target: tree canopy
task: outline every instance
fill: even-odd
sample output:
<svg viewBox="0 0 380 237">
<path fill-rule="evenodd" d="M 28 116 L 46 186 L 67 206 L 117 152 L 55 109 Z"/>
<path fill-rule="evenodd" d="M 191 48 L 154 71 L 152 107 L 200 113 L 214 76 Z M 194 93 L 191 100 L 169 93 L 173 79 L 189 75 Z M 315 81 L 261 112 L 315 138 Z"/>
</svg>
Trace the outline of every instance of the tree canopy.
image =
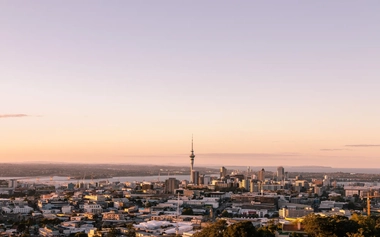
<svg viewBox="0 0 380 237">
<path fill-rule="evenodd" d="M 233 224 L 228 226 L 225 220 L 220 220 L 205 228 L 201 231 L 194 234 L 194 237 L 275 237 L 274 233 L 271 233 L 270 228 L 262 228 L 256 229 L 250 221 L 244 221 Z"/>
<path fill-rule="evenodd" d="M 380 216 L 362 216 L 354 213 L 350 219 L 344 216 L 325 216 L 310 214 L 303 219 L 302 224 L 305 233 L 310 237 L 375 237 L 380 236 Z M 259 228 L 255 228 L 250 221 L 244 221 L 229 225 L 225 220 L 220 220 L 197 232 L 193 237 L 274 237 L 279 227 L 273 223 Z M 303 233 L 292 233 L 291 236 L 303 236 Z"/>
<path fill-rule="evenodd" d="M 364 216 L 355 214 L 349 219 L 343 216 L 323 216 L 312 214 L 309 215 L 307 215 L 302 223 L 304 227 L 305 232 L 311 237 L 326 237 L 330 236 L 339 237 L 365 237 L 380 236 L 380 217 Z"/>
<path fill-rule="evenodd" d="M 182 212 L 182 215 L 193 215 L 194 213 L 193 214 L 193 209 L 189 207 L 190 208 L 184 208 Z"/>
</svg>

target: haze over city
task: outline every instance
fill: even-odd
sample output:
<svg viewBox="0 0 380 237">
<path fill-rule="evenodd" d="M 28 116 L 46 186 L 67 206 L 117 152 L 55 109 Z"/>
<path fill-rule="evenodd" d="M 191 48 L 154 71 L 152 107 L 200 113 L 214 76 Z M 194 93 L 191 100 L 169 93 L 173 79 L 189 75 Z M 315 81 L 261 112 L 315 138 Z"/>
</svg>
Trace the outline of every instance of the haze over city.
<svg viewBox="0 0 380 237">
<path fill-rule="evenodd" d="M 267 2 L 241 1 L 237 2 L 219 1 L 154 1 L 150 2 L 92 1 L 1 1 L 0 9 L 0 162 L 60 162 L 103 163 L 174 164 L 189 165 L 192 134 L 194 138 L 195 165 L 289 166 L 378 167 L 380 150 L 380 110 L 378 104 L 380 100 L 380 28 L 379 1 L 285 1 Z"/>
</svg>

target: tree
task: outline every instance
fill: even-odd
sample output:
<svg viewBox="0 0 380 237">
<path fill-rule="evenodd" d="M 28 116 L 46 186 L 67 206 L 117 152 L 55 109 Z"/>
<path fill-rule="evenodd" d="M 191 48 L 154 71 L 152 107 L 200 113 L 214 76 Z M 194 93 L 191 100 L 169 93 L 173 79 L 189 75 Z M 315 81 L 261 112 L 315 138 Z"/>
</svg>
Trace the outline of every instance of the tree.
<svg viewBox="0 0 380 237">
<path fill-rule="evenodd" d="M 20 233 L 24 232 L 26 229 L 26 225 L 23 223 L 19 224 L 17 227 L 17 231 Z"/>
<path fill-rule="evenodd" d="M 142 207 L 143 203 L 142 203 L 141 199 L 137 199 L 139 200 L 136 200 L 136 205 L 139 205 L 137 206 Z"/>
<path fill-rule="evenodd" d="M 357 209 L 356 205 L 351 201 L 350 201 L 347 206 L 347 207 L 349 210 L 353 210 Z"/>
<path fill-rule="evenodd" d="M 274 237 L 276 234 L 277 229 L 278 231 L 278 226 L 273 223 L 275 222 L 271 221 L 272 222 L 268 223 L 269 224 L 258 229 L 258 236 L 263 237 Z"/>
<path fill-rule="evenodd" d="M 326 217 L 322 217 L 318 215 L 311 214 L 307 216 L 306 216 L 303 222 L 304 227 L 305 231 L 308 235 L 309 236 L 313 237 L 322 236 L 333 236 L 332 229 L 330 225 L 329 227 L 329 223 Z"/>
<path fill-rule="evenodd" d="M 274 212 L 276 213 L 273 213 L 271 217 L 274 218 L 278 218 L 279 217 L 279 213 L 278 212 Z"/>
<path fill-rule="evenodd" d="M 329 201 L 330 200 L 338 202 L 344 202 L 345 201 L 343 197 L 341 196 L 335 196 L 333 197 L 329 197 Z"/>
<path fill-rule="evenodd" d="M 361 230 L 363 235 L 366 236 L 378 236 L 379 232 L 379 230 L 376 226 L 376 220 L 370 217 L 356 214 L 355 212 L 351 217 L 351 220 L 355 222 L 359 225 L 359 227 Z M 358 233 L 360 230 L 359 231 L 353 232 L 350 233 Z"/>
<path fill-rule="evenodd" d="M 193 215 L 194 213 L 193 214 L 193 209 L 189 207 L 190 208 L 184 208 L 182 212 L 182 215 Z"/>
<path fill-rule="evenodd" d="M 223 236 L 226 237 L 248 237 L 255 236 L 256 234 L 256 230 L 255 228 L 250 221 L 242 221 L 244 222 L 239 222 L 235 224 L 228 226 Z"/>
<path fill-rule="evenodd" d="M 198 232 L 193 235 L 195 237 L 223 237 L 224 235 L 224 233 L 227 227 L 226 221 L 224 220 L 220 220 L 216 222 Z"/>
<path fill-rule="evenodd" d="M 309 215 L 305 217 L 303 223 L 305 231 L 310 237 L 331 236 L 342 237 L 346 237 L 348 233 L 357 233 L 359 226 L 358 222 L 352 219 L 350 220 L 343 216 L 337 216 L 327 217 L 313 214 L 309 214 Z"/>
<path fill-rule="evenodd" d="M 118 230 L 113 227 L 112 227 L 110 231 L 108 232 L 106 236 L 109 237 L 116 237 L 118 233 Z"/>
<path fill-rule="evenodd" d="M 221 215 L 221 217 L 229 217 L 230 215 L 227 210 L 224 210 Z"/>
<path fill-rule="evenodd" d="M 364 230 L 360 228 L 358 233 L 347 233 L 347 237 L 367 237 L 363 234 Z"/>
<path fill-rule="evenodd" d="M 291 237 L 303 237 L 305 236 L 301 233 L 292 232 L 290 236 Z"/>
<path fill-rule="evenodd" d="M 75 237 L 86 237 L 89 236 L 85 233 L 81 232 L 77 232 L 75 235 Z"/>
<path fill-rule="evenodd" d="M 136 232 L 133 226 L 133 224 L 127 224 L 127 226 L 126 226 L 128 230 L 128 232 L 124 234 L 125 236 L 130 237 L 136 237 Z"/>
</svg>

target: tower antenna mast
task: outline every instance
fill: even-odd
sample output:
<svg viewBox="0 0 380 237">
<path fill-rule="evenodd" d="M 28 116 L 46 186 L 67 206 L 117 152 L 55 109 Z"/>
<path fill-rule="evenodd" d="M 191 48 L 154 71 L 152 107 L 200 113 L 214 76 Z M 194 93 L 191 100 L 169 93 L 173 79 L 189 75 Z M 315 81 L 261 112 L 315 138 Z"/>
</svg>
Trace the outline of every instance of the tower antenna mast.
<svg viewBox="0 0 380 237">
<path fill-rule="evenodd" d="M 191 183 L 194 183 L 193 176 L 192 176 L 194 165 L 194 158 L 195 158 L 193 146 L 193 136 L 192 134 L 192 138 L 191 151 L 190 160 L 191 164 L 190 175 L 190 179 Z"/>
</svg>

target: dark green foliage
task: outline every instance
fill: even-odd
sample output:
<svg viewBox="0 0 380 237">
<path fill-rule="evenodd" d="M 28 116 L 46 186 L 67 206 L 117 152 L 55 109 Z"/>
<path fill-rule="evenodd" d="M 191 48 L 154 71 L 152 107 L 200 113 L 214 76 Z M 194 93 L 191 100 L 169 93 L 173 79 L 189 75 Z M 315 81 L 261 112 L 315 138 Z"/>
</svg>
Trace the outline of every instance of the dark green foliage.
<svg viewBox="0 0 380 237">
<path fill-rule="evenodd" d="M 247 221 L 242 221 L 244 222 L 240 222 L 233 225 L 228 226 L 224 233 L 223 237 L 246 237 L 257 236 L 255 227 L 253 226 L 251 222 Z"/>
<path fill-rule="evenodd" d="M 350 210 L 354 210 L 359 208 L 354 204 L 356 203 L 350 202 L 349 201 L 347 208 Z"/>
<path fill-rule="evenodd" d="M 380 219 L 375 217 L 361 216 L 354 213 L 350 220 L 346 217 L 340 216 L 332 216 L 330 217 L 311 214 L 306 217 L 302 223 L 304 227 L 305 231 L 309 237 L 328 237 L 332 236 L 336 237 L 359 236 L 369 237 L 376 236 L 380 236 L 380 226 L 376 223 L 380 223 Z"/>
<path fill-rule="evenodd" d="M 137 201 L 135 202 L 138 207 L 142 207 L 143 205 L 142 201 L 140 200 L 142 199 L 137 199 L 139 200 L 135 200 Z"/>
<path fill-rule="evenodd" d="M 269 225 L 261 227 L 262 228 L 259 228 L 257 232 L 258 232 L 257 236 L 260 237 L 275 237 L 277 229 L 278 229 L 278 227 L 272 223 L 269 224 Z"/>
<path fill-rule="evenodd" d="M 191 208 L 184 208 L 182 212 L 182 215 L 193 215 L 194 213 L 193 214 L 193 209 Z"/>
<path fill-rule="evenodd" d="M 220 220 L 215 223 L 203 229 L 199 232 L 194 235 L 194 237 L 274 237 L 275 235 L 276 226 L 271 224 L 268 227 L 256 229 L 250 221 L 244 221 L 234 224 L 227 226 L 226 220 Z"/>
<path fill-rule="evenodd" d="M 88 235 L 87 234 L 82 232 L 79 232 L 75 234 L 75 237 L 87 237 Z"/>
<path fill-rule="evenodd" d="M 201 231 L 194 234 L 194 237 L 223 237 L 224 235 L 225 230 L 227 229 L 227 225 L 225 220 L 220 220 L 205 228 Z"/>
<path fill-rule="evenodd" d="M 305 236 L 301 233 L 298 233 L 294 232 L 290 234 L 290 237 L 303 237 Z"/>
<path fill-rule="evenodd" d="M 123 234 L 126 236 L 129 237 L 136 237 L 136 232 L 132 224 L 127 224 L 127 226 L 126 226 L 128 230 L 128 232 Z"/>
<path fill-rule="evenodd" d="M 367 217 L 369 216 L 364 216 L 356 214 L 353 214 L 351 218 L 351 220 L 356 221 L 354 222 L 358 223 L 360 229 L 357 231 L 351 233 L 361 233 L 365 236 L 379 236 L 380 234 L 380 218 L 375 216 Z"/>
<path fill-rule="evenodd" d="M 228 217 L 231 215 L 227 212 L 229 211 L 224 210 L 221 215 L 221 217 Z"/>
<path fill-rule="evenodd" d="M 118 230 L 112 227 L 110 231 L 108 232 L 106 236 L 109 237 L 114 237 L 118 236 L 119 233 Z"/>
<path fill-rule="evenodd" d="M 20 232 L 20 233 L 25 231 L 27 227 L 24 223 L 22 223 L 17 226 L 17 231 Z"/>
<path fill-rule="evenodd" d="M 352 215 L 351 220 L 343 216 L 323 216 L 312 214 L 306 216 L 302 223 L 305 233 L 310 237 L 375 237 L 380 236 L 380 217 L 372 216 L 371 217 L 354 214 Z M 219 221 L 205 228 L 201 231 L 195 234 L 194 237 L 275 237 L 277 231 L 279 227 L 273 223 L 270 223 L 266 226 L 257 229 L 248 221 L 239 222 L 228 226 L 225 220 L 219 220 Z M 300 237 L 304 235 L 301 233 L 291 233 L 290 237 Z"/>
</svg>

